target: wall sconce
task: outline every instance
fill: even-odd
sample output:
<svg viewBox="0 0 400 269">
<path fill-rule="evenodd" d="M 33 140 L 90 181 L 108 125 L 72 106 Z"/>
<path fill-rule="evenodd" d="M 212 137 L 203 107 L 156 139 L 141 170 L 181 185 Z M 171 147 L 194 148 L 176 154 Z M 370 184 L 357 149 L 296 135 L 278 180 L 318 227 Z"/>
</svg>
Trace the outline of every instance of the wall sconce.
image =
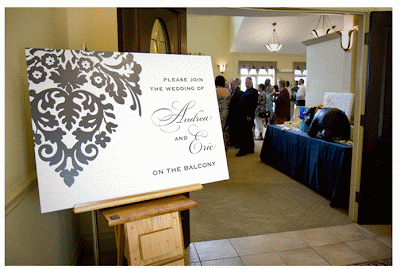
<svg viewBox="0 0 400 269">
<path fill-rule="evenodd" d="M 346 51 L 350 49 L 351 49 L 353 42 L 354 34 L 354 30 L 341 30 L 343 31 L 339 31 L 340 35 L 340 37 L 341 47 Z"/>
<path fill-rule="evenodd" d="M 226 66 L 228 65 L 224 64 L 219 64 L 221 65 L 218 65 L 220 73 L 224 73 L 226 70 Z"/>
</svg>

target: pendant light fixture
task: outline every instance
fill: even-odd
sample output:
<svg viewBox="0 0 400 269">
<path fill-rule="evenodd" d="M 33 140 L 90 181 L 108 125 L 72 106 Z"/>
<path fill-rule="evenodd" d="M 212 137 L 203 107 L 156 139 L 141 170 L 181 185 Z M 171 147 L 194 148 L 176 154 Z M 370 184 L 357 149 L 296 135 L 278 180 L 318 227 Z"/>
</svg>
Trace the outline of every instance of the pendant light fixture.
<svg viewBox="0 0 400 269">
<path fill-rule="evenodd" d="M 312 29 L 312 34 L 316 37 L 318 37 L 334 32 L 335 26 L 332 26 L 328 17 L 329 16 L 323 15 L 321 15 L 319 19 L 318 23 L 315 29 L 313 31 Z M 321 28 L 317 28 L 320 26 L 321 20 L 322 18 L 322 26 Z"/>
<path fill-rule="evenodd" d="M 268 43 L 270 44 L 265 45 L 269 51 L 274 52 L 276 52 L 280 50 L 283 46 L 283 45 L 279 43 L 275 28 L 276 24 L 275 22 L 271 25 L 273 25 L 273 29 L 272 38 L 272 42 Z"/>
</svg>

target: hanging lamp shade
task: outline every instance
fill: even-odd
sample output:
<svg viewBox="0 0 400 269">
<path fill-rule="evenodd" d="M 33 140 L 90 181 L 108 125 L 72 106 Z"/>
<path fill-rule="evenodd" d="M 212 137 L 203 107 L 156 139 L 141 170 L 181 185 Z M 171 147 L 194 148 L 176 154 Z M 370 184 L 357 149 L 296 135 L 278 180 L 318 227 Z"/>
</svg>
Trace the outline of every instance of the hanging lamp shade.
<svg viewBox="0 0 400 269">
<path fill-rule="evenodd" d="M 326 35 L 329 33 L 330 33 L 334 32 L 335 26 L 332 26 L 328 17 L 329 16 L 323 15 L 321 15 L 319 19 L 318 23 L 315 29 L 312 30 L 312 34 L 316 37 L 318 37 Z M 322 24 L 320 27 L 321 20 L 322 18 Z"/>
<path fill-rule="evenodd" d="M 275 27 L 276 25 L 276 23 L 273 23 L 273 31 L 271 41 L 270 43 L 265 45 L 269 51 L 274 52 L 276 52 L 280 50 L 283 46 L 284 45 L 279 43 Z"/>
</svg>

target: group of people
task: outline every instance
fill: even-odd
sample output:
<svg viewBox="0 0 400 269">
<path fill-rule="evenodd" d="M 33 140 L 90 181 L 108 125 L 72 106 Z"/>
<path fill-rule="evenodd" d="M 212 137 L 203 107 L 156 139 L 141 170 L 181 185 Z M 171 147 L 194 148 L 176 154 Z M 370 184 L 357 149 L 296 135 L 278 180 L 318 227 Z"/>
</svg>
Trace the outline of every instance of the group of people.
<svg viewBox="0 0 400 269">
<path fill-rule="evenodd" d="M 263 140 L 262 136 L 266 127 L 271 124 L 281 124 L 290 119 L 290 106 L 291 98 L 284 80 L 278 80 L 278 88 L 273 87 L 269 79 L 265 80 L 265 84 L 258 85 L 257 91 L 253 86 L 253 82 L 251 77 L 247 77 L 245 81 L 246 91 L 241 91 L 240 86 L 241 82 L 239 78 L 228 81 L 222 76 L 217 76 L 215 80 L 216 90 L 225 145 L 226 150 L 228 146 L 234 146 L 239 149 L 237 156 L 243 156 L 254 152 L 254 139 Z M 296 86 L 291 87 L 292 96 L 296 96 L 296 104 L 304 106 L 305 98 L 305 91 L 304 80 L 300 79 L 299 83 L 300 87 Z M 259 131 L 259 135 L 254 138 L 254 129 L 255 125 Z"/>
</svg>

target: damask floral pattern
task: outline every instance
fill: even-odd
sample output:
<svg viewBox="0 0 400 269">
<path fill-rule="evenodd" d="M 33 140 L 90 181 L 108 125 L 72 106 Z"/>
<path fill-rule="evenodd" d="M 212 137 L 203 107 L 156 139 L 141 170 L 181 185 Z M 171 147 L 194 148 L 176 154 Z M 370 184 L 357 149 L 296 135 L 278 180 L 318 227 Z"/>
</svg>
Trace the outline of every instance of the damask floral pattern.
<svg viewBox="0 0 400 269">
<path fill-rule="evenodd" d="M 113 104 L 106 101 L 106 94 L 118 105 L 125 105 L 128 101 L 133 103 L 129 109 L 138 111 L 139 117 L 141 113 L 141 107 L 139 97 L 142 93 L 138 83 L 141 66 L 133 60 L 133 54 L 125 53 L 75 51 L 66 50 L 26 49 L 29 88 L 32 116 L 33 133 L 34 142 L 41 160 L 55 166 L 55 170 L 64 179 L 64 183 L 70 188 L 81 170 L 99 155 L 99 147 L 106 148 L 111 141 L 111 136 L 118 126 Z M 96 90 L 87 90 L 90 86 L 94 86 Z M 112 66 L 106 62 L 113 62 Z"/>
</svg>

